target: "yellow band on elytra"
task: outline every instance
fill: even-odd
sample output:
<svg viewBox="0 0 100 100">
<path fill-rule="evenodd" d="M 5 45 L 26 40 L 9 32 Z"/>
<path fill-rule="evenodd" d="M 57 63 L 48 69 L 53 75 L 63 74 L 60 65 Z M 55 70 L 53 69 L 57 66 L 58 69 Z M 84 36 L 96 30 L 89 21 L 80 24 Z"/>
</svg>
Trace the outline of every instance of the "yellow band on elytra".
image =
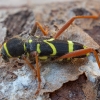
<svg viewBox="0 0 100 100">
<path fill-rule="evenodd" d="M 73 52 L 73 48 L 74 44 L 72 41 L 68 41 L 68 44 L 69 48 L 68 46 L 69 52 Z"/>
<path fill-rule="evenodd" d="M 46 41 L 53 41 L 55 39 L 53 38 L 49 39 Z"/>
<path fill-rule="evenodd" d="M 49 45 L 53 51 L 54 52 L 50 55 L 56 55 L 57 53 L 57 51 L 54 45 L 46 40 L 42 40 Z"/>
<path fill-rule="evenodd" d="M 47 60 L 48 57 L 46 56 L 39 56 L 39 59 L 43 60 Z"/>
<path fill-rule="evenodd" d="M 88 48 L 86 47 L 88 46 L 83 46 L 84 49 Z M 87 53 L 86 56 L 89 56 L 89 53 Z"/>
<path fill-rule="evenodd" d="M 40 55 L 41 52 L 40 48 L 40 44 L 38 42 L 37 47 L 37 51 Z"/>
<path fill-rule="evenodd" d="M 32 39 L 29 39 L 29 43 L 32 43 Z"/>
<path fill-rule="evenodd" d="M 7 55 L 10 57 L 12 57 L 9 52 L 7 48 L 6 43 L 4 43 L 4 50 L 5 50 Z"/>
<path fill-rule="evenodd" d="M 24 51 L 26 51 L 26 47 L 24 42 Z"/>
</svg>

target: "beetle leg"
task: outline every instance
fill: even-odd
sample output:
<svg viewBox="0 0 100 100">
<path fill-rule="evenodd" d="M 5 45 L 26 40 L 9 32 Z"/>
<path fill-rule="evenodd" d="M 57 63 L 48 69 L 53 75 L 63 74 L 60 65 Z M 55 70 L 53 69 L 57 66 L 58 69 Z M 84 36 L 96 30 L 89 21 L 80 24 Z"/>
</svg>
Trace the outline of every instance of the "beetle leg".
<svg viewBox="0 0 100 100">
<path fill-rule="evenodd" d="M 39 22 L 35 22 L 35 26 L 34 24 L 33 28 L 31 32 L 31 35 L 35 36 L 34 35 L 37 29 L 37 25 L 39 27 L 43 34 L 44 35 L 48 35 L 48 28 L 45 28 L 45 30 Z"/>
<path fill-rule="evenodd" d="M 68 58 L 76 57 L 84 55 L 88 53 L 91 53 L 91 51 L 94 55 L 96 59 L 97 63 L 100 69 L 100 63 L 99 58 L 96 51 L 95 50 L 91 48 L 86 48 L 88 49 L 83 49 L 74 51 L 70 53 L 64 55 L 56 59 L 57 60 L 61 59 Z"/>
<path fill-rule="evenodd" d="M 56 39 L 57 38 L 69 27 L 75 19 L 82 18 L 90 18 L 97 19 L 99 17 L 97 16 L 74 16 L 76 17 L 72 17 L 66 24 L 65 22 L 65 26 L 64 24 L 61 29 L 58 31 L 54 37 Z"/>
<path fill-rule="evenodd" d="M 33 68 L 33 70 L 37 76 L 37 72 L 33 65 L 25 58 L 27 57 L 22 56 L 23 60 L 25 60 L 26 64 L 28 64 L 28 65 L 32 70 Z"/>
<path fill-rule="evenodd" d="M 38 94 L 40 90 L 41 86 L 41 81 L 40 72 L 40 68 L 38 62 L 39 62 L 38 59 L 38 54 L 35 50 L 34 52 L 31 52 L 31 55 L 35 56 L 36 64 L 36 68 L 38 81 L 39 82 L 37 90 L 35 94 Z"/>
<path fill-rule="evenodd" d="M 34 54 L 36 61 L 36 70 L 33 65 L 31 65 L 27 59 L 26 60 L 25 56 L 22 56 L 22 57 L 26 62 L 30 68 L 34 70 L 37 76 L 39 84 L 38 83 L 38 88 L 35 94 L 38 94 L 40 90 L 41 86 L 41 80 L 40 73 L 40 69 L 38 63 L 38 55 L 35 51 Z"/>
</svg>

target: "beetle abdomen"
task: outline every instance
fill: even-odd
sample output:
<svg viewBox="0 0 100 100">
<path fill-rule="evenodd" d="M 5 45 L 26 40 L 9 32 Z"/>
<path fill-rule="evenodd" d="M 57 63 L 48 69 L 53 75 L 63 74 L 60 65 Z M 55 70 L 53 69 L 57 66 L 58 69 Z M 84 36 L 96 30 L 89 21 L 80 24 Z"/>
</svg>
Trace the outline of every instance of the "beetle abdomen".
<svg viewBox="0 0 100 100">
<path fill-rule="evenodd" d="M 69 41 L 59 40 L 49 39 L 47 40 L 43 40 L 36 42 L 35 41 L 31 42 L 30 46 L 31 48 L 30 47 L 30 52 L 35 51 L 37 51 L 40 57 L 41 56 L 61 56 L 67 53 L 75 51 L 75 50 L 84 49 L 84 46 L 81 44 L 75 42 Z"/>
</svg>

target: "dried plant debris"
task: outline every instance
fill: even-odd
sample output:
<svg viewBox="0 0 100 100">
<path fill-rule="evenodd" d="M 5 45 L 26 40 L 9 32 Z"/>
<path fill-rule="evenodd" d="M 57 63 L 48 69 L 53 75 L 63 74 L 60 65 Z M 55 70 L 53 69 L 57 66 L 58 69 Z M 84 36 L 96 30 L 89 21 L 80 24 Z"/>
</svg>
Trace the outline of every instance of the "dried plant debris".
<svg viewBox="0 0 100 100">
<path fill-rule="evenodd" d="M 95 16 L 99 15 L 99 9 L 100 9 L 99 5 L 99 1 L 96 1 L 96 2 L 92 0 L 91 3 L 88 1 L 84 0 L 84 2 L 79 1 L 77 2 L 78 1 L 73 2 L 57 3 L 55 4 L 54 2 L 51 6 L 50 4 L 44 5 L 38 5 L 35 7 L 33 7 L 33 10 L 35 14 L 36 18 L 36 20 L 39 20 L 37 21 L 44 23 L 42 24 L 46 24 L 50 26 L 50 32 L 52 29 L 52 27 L 53 29 L 56 24 L 56 26 L 59 25 L 64 25 L 65 23 L 66 22 L 71 18 L 74 16 L 79 15 L 97 15 Z M 90 30 L 91 32 L 91 29 L 97 25 L 98 26 L 100 26 L 100 19 L 95 20 L 93 19 L 77 19 L 73 22 L 80 27 L 85 30 Z M 56 28 L 55 30 L 54 28 L 53 33 L 55 33 Z M 81 10 L 81 14 L 79 13 Z M 46 9 L 49 8 L 48 10 Z M 57 4 L 57 8 L 56 6 Z"/>
<path fill-rule="evenodd" d="M 52 61 L 46 62 L 41 62 L 41 79 L 42 79 L 40 92 L 38 96 L 34 96 L 37 89 L 38 82 L 32 70 L 29 69 L 28 66 L 22 63 L 17 63 L 19 64 L 13 63 L 7 64 L 3 62 L 1 63 L 0 68 L 0 99 L 3 100 L 50 100 L 54 98 L 50 98 L 48 93 L 53 92 L 57 90 L 62 87 L 63 84 L 70 81 L 74 81 L 78 79 L 80 75 L 82 75 L 84 72 L 87 78 L 82 80 L 84 80 L 82 84 L 79 89 L 78 84 L 75 84 L 75 89 L 73 84 L 73 91 L 68 91 L 72 88 L 64 92 L 67 94 L 67 98 L 61 97 L 60 99 L 61 93 L 60 96 L 58 96 L 57 100 L 68 100 L 66 99 L 73 100 L 77 99 L 78 94 L 81 99 L 80 100 L 84 99 L 89 100 L 92 98 L 95 100 L 95 94 L 93 95 L 91 94 L 95 93 L 95 89 L 90 87 L 93 86 L 87 82 L 85 81 L 88 80 L 92 83 L 96 83 L 95 82 L 98 76 L 100 76 L 100 71 L 96 62 L 93 56 L 89 56 L 89 60 L 85 59 L 72 59 L 71 61 L 59 62 L 50 62 Z M 33 8 L 34 14 L 33 13 L 27 10 L 18 12 L 11 15 L 10 15 L 5 19 L 4 24 L 7 29 L 7 38 L 9 38 L 13 36 L 13 35 L 17 35 L 21 33 L 25 33 L 24 35 L 30 32 L 31 29 L 34 21 L 34 15 L 35 14 L 37 20 L 48 25 L 50 29 L 49 34 L 51 35 L 55 35 L 55 34 L 65 22 L 73 16 L 72 12 L 77 14 L 78 15 L 81 10 L 82 12 L 81 14 L 86 15 L 84 14 L 90 15 L 94 13 L 97 13 L 92 9 L 96 7 L 94 6 L 93 5 L 91 10 L 91 3 L 89 4 L 89 3 L 85 1 L 84 5 L 80 9 L 81 3 L 79 2 L 59 3 L 44 5 L 37 5 L 33 7 Z M 61 39 L 67 39 L 81 43 L 87 46 L 96 49 L 100 48 L 99 47 L 99 45 L 87 34 L 82 29 L 77 26 L 73 24 L 58 38 Z M 88 19 L 88 21 L 85 19 L 76 24 L 78 25 L 80 24 L 84 26 L 84 25 L 90 28 L 94 25 L 96 24 L 93 19 Z M 86 23 L 82 24 L 81 22 L 85 21 L 84 20 L 86 21 Z M 37 33 L 41 34 L 39 30 L 36 33 L 37 36 Z M 87 3 L 89 5 L 88 8 L 86 8 Z M 99 96 L 99 88 L 98 90 L 98 98 Z M 93 22 L 92 26 L 89 24 Z M 69 87 L 71 87 L 71 84 L 69 84 Z M 56 5 L 58 6 L 56 8 L 55 4 Z M 76 12 L 76 10 L 79 11 L 79 12 Z M 54 33 L 51 32 L 54 30 Z M 66 87 L 68 88 L 68 84 Z M 80 89 L 81 87 L 82 85 L 82 89 Z M 97 8 L 98 10 L 98 5 Z"/>
<path fill-rule="evenodd" d="M 94 26 L 92 29 L 88 30 L 90 29 L 84 29 L 84 31 L 88 33 L 95 41 L 96 42 L 100 45 L 100 26 L 96 25 L 98 26 Z"/>
<path fill-rule="evenodd" d="M 97 91 L 96 90 L 97 94 L 96 92 L 97 96 L 97 99 L 95 100 L 99 100 L 100 98 L 100 77 L 98 77 L 96 81 L 96 83 L 95 87 Z"/>
<path fill-rule="evenodd" d="M 50 94 L 51 99 L 54 100 L 70 100 L 68 99 L 73 100 L 77 100 L 78 97 L 78 100 L 84 100 L 85 96 L 85 95 L 82 89 L 84 84 L 86 84 L 86 77 L 84 74 L 80 76 L 76 81 L 68 82 L 62 86 L 63 87 L 58 90 Z M 56 95 L 58 96 L 55 96 Z"/>
<path fill-rule="evenodd" d="M 7 28 L 5 27 L 1 24 L 0 25 L 0 38 L 1 36 L 0 40 L 0 44 L 1 46 L 4 41 L 6 37 Z"/>
<path fill-rule="evenodd" d="M 61 87 L 63 88 L 61 88 L 58 90 L 57 90 L 54 92 L 50 94 L 51 100 L 85 100 L 83 99 L 88 100 L 96 100 L 96 91 L 94 91 L 95 87 L 94 84 L 88 81 L 86 76 L 84 75 L 86 74 L 81 74 L 83 75 L 80 75 L 78 79 L 76 81 L 72 81 L 68 82 Z"/>
<path fill-rule="evenodd" d="M 85 84 L 83 84 L 82 89 L 84 93 L 85 97 L 85 100 L 96 100 L 97 96 L 97 95 L 94 83 L 91 83 L 91 82 L 87 80 Z"/>
<path fill-rule="evenodd" d="M 78 77 L 78 75 L 83 74 L 78 71 L 79 66 L 75 66 L 74 64 L 70 64 L 70 63 L 66 65 L 66 63 L 60 64 L 56 63 L 52 63 L 51 61 L 51 64 L 47 64 L 43 65 L 42 63 L 42 68 L 41 69 L 43 70 L 42 74 L 46 82 L 44 88 L 40 91 L 43 92 L 52 92 L 58 89 L 63 85 L 61 84 L 70 81 L 68 80 L 72 81 L 77 79 Z"/>
<path fill-rule="evenodd" d="M 16 35 L 18 35 L 22 33 L 23 31 L 25 35 L 26 33 L 29 34 L 31 30 L 34 23 L 34 16 L 32 11 L 27 10 L 23 10 L 18 12 L 17 12 L 8 16 L 5 20 L 4 22 L 4 26 L 7 27 L 7 38 L 10 38 Z"/>
<path fill-rule="evenodd" d="M 3 96 L 1 97 L 3 98 L 0 98 L 1 99 L 6 98 L 4 99 L 11 100 L 23 100 L 21 99 L 28 100 L 26 99 L 31 100 L 33 99 L 33 96 L 37 86 L 36 85 L 36 80 L 34 80 L 34 77 L 32 80 L 31 76 L 32 76 L 29 69 L 26 68 L 28 67 L 21 67 L 23 68 L 16 70 L 18 71 L 13 71 L 13 72 L 17 77 L 14 81 L 10 81 L 10 83 L 7 79 L 6 81 L 2 80 L 2 82 L 0 84 L 1 89 L 0 90 L 0 94 L 1 92 Z M 9 77 L 9 74 L 8 75 Z"/>
<path fill-rule="evenodd" d="M 89 11 L 84 8 L 76 8 L 72 10 L 75 14 L 77 16 L 78 16 L 81 15 L 79 16 L 86 15 L 92 15 Z"/>
</svg>

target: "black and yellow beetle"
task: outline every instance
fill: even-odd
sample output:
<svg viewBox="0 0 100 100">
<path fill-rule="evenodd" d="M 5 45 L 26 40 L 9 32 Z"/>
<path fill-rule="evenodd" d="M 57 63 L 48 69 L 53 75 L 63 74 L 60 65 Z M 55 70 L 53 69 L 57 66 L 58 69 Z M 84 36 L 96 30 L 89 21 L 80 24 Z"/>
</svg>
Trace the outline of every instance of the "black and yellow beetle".
<svg viewBox="0 0 100 100">
<path fill-rule="evenodd" d="M 88 53 L 92 52 L 94 54 L 99 67 L 100 67 L 100 64 L 98 56 L 96 50 L 92 49 L 93 48 L 88 48 L 85 46 L 81 44 L 74 42 L 66 40 L 58 40 L 57 37 L 61 34 L 62 34 L 64 30 L 68 28 L 70 24 L 75 20 L 73 19 L 80 18 L 93 18 L 95 19 L 99 17 L 97 16 L 76 16 L 71 19 L 61 28 L 53 38 L 46 39 L 42 38 L 38 38 L 34 36 L 32 36 L 32 38 L 27 41 L 23 41 L 22 39 L 18 38 L 13 38 L 3 44 L 1 51 L 1 55 L 4 60 L 7 61 L 12 57 L 20 57 L 25 60 L 28 65 L 36 72 L 39 83 L 38 88 L 36 92 L 36 94 L 39 93 L 40 88 L 41 84 L 40 70 L 38 62 L 39 59 L 42 60 L 50 58 L 57 58 L 53 60 L 55 60 L 68 58 L 77 57 L 83 57 L 87 55 Z M 33 35 L 35 32 L 37 28 L 37 25 L 40 28 L 44 35 L 46 35 L 48 34 L 48 30 L 46 28 L 44 31 L 44 29 L 40 23 L 36 22 L 34 26 L 31 34 Z M 36 64 L 36 69 L 26 58 L 28 53 L 28 55 L 30 55 L 35 58 Z"/>
<path fill-rule="evenodd" d="M 24 41 L 18 38 L 13 38 L 8 41 L 9 42 L 4 43 L 3 48 L 2 46 L 1 53 L 2 57 L 5 61 L 9 61 L 9 58 L 14 57 L 19 57 L 23 55 L 26 55 L 27 53 L 30 54 L 35 51 L 36 51 L 39 57 L 39 59 L 45 60 L 46 59 L 49 57 L 49 58 L 52 57 L 59 57 L 66 54 L 67 53 L 68 53 L 78 50 L 83 49 L 86 47 L 81 44 L 75 42 L 69 41 L 65 40 L 67 41 L 61 40 L 56 40 L 52 38 L 51 39 L 47 39 L 39 40 L 40 39 L 36 37 L 35 41 L 34 39 L 29 39 L 28 42 L 24 42 Z"/>
</svg>

